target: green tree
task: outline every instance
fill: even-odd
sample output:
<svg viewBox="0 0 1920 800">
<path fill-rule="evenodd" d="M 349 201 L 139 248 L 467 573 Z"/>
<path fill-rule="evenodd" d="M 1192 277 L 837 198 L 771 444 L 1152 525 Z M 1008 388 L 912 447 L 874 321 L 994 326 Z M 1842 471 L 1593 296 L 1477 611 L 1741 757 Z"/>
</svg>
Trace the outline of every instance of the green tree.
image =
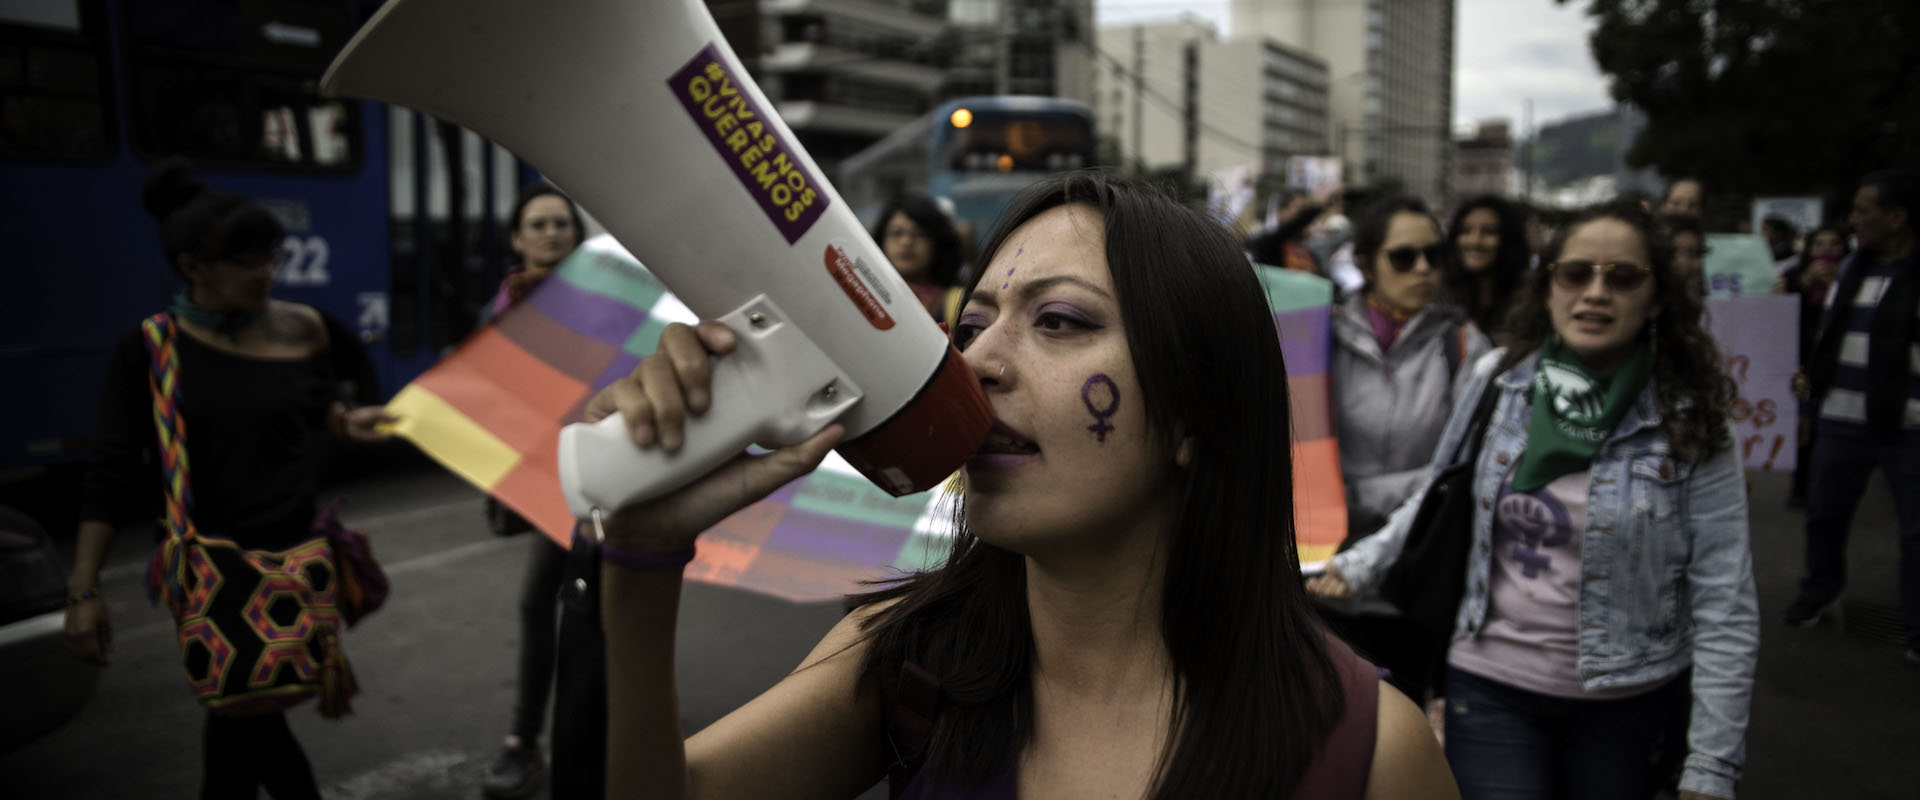
<svg viewBox="0 0 1920 800">
<path fill-rule="evenodd" d="M 1647 124 L 1627 153 L 1629 165 L 1654 168 L 1667 177 L 1696 176 L 1705 181 L 1713 195 L 1819 194 L 1837 202 L 1849 196 L 1860 175 L 1878 168 L 1920 162 L 1920 1 L 1911 0 L 1586 0 L 1586 13 L 1599 22 L 1589 43 L 1598 68 L 1610 78 L 1613 98 L 1645 111 Z"/>
</svg>

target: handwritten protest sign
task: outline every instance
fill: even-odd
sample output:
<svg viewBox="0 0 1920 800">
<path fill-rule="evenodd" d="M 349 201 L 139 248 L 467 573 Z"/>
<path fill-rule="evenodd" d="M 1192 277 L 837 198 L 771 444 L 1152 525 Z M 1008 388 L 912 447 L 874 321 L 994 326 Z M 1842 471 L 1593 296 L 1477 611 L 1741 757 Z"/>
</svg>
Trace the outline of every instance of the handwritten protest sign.
<svg viewBox="0 0 1920 800">
<path fill-rule="evenodd" d="M 1708 329 L 1719 345 L 1728 372 L 1737 385 L 1736 398 L 1728 411 L 1736 442 L 1748 469 L 1790 471 L 1795 467 L 1797 427 L 1797 403 L 1791 391 L 1792 376 L 1797 372 L 1799 298 L 1791 294 L 1753 297 L 1711 298 L 1708 302 Z"/>
<path fill-rule="evenodd" d="M 1793 225 L 1798 236 L 1821 224 L 1823 212 L 1823 200 L 1818 197 L 1764 197 L 1755 199 L 1752 203 L 1751 227 L 1755 232 L 1761 231 L 1763 223 L 1767 218 L 1778 217 Z"/>
<path fill-rule="evenodd" d="M 1770 248 L 1761 236 L 1747 234 L 1709 234 L 1705 237 L 1706 253 L 1704 259 L 1704 269 L 1708 295 L 1713 298 L 1770 295 L 1777 273 Z"/>
</svg>

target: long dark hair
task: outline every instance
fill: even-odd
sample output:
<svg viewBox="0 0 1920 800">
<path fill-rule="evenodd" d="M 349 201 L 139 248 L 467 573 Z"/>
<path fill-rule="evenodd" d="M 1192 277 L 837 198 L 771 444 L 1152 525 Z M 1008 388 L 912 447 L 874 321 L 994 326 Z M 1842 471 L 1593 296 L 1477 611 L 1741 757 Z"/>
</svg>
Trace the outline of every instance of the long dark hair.
<svg viewBox="0 0 1920 800">
<path fill-rule="evenodd" d="M 1287 384 L 1281 350 L 1259 284 L 1232 237 L 1219 225 L 1146 185 L 1091 170 L 1050 177 L 1027 189 L 1004 213 L 983 257 L 987 264 L 1016 228 L 1048 209 L 1082 203 L 1102 213 L 1107 255 L 1151 430 L 1171 449 L 1176 435 L 1191 443 L 1192 460 L 1173 480 L 1179 517 L 1166 537 L 1161 625 L 1174 676 L 1174 713 L 1151 797 L 1284 797 L 1290 793 L 1344 706 L 1335 669 L 1303 588 L 1295 545 Z M 1026 599 L 1024 557 L 977 539 L 966 526 L 963 496 L 955 500 L 956 533 L 945 564 L 849 601 L 856 607 L 899 598 L 866 620 L 868 675 L 899 670 L 904 659 L 924 663 L 937 638 L 944 705 L 923 767 L 930 781 L 982 782 L 1010 765 L 1032 733 L 1033 642 Z"/>
<path fill-rule="evenodd" d="M 889 220 L 897 213 L 903 213 L 928 236 L 930 241 L 930 260 L 927 281 L 943 287 L 953 287 L 958 281 L 963 259 L 961 238 L 953 222 L 930 197 L 922 194 L 905 193 L 896 195 L 887 202 L 871 233 L 876 242 L 884 244 L 884 231 Z"/>
<path fill-rule="evenodd" d="M 1404 195 L 1395 195 L 1382 198 L 1368 205 L 1359 218 L 1354 228 L 1353 245 L 1354 264 L 1360 271 L 1364 280 L 1363 292 L 1371 290 L 1375 281 L 1376 256 L 1384 244 L 1393 218 L 1402 213 L 1416 214 L 1425 218 L 1432 224 L 1436 233 L 1441 233 L 1439 221 L 1423 201 L 1416 197 Z M 1432 264 L 1432 269 L 1444 273 L 1450 269 L 1447 264 Z"/>
<path fill-rule="evenodd" d="M 526 210 L 533 200 L 546 196 L 554 196 L 564 201 L 568 209 L 575 234 L 575 248 L 585 240 L 586 232 L 583 218 L 576 204 L 555 186 L 541 181 L 522 186 L 509 222 L 508 230 L 510 234 L 518 230 L 524 220 Z"/>
<path fill-rule="evenodd" d="M 555 186 L 541 181 L 523 186 L 510 219 L 509 238 L 516 232 L 524 221 L 526 210 L 535 199 L 548 196 L 557 197 L 565 203 L 571 219 L 574 233 L 574 248 L 578 248 L 584 241 L 586 233 L 583 217 L 576 204 Z M 505 279 L 509 301 L 516 304 L 546 277 L 529 269 L 508 275 Z"/>
<path fill-rule="evenodd" d="M 1723 370 L 1718 348 L 1702 326 L 1704 300 L 1689 290 L 1673 264 L 1674 245 L 1650 212 L 1633 202 L 1611 202 L 1589 207 L 1561 227 L 1542 254 L 1543 266 L 1556 262 L 1571 234 L 1586 224 L 1601 219 L 1613 219 L 1629 225 L 1640 235 L 1648 255 L 1655 287 L 1650 302 L 1663 309 L 1657 319 L 1650 318 L 1642 337 L 1651 335 L 1655 355 L 1652 382 L 1663 430 L 1677 459 L 1700 461 L 1732 445 L 1726 434 L 1726 409 L 1734 396 L 1734 386 Z M 1551 269 L 1530 270 L 1507 320 L 1508 348 L 1504 366 L 1510 366 L 1536 351 L 1554 332 L 1548 304 Z"/>
<path fill-rule="evenodd" d="M 1812 262 L 1812 249 L 1816 238 L 1822 233 L 1833 233 L 1837 237 L 1841 250 L 1840 256 L 1841 261 L 1852 252 L 1846 231 L 1841 224 L 1829 221 L 1810 227 L 1803 238 L 1800 261 L 1801 266 L 1810 266 Z"/>
<path fill-rule="evenodd" d="M 1455 211 L 1447 228 L 1447 241 L 1454 254 L 1454 263 L 1446 272 L 1444 283 L 1447 292 L 1483 332 L 1491 336 L 1498 331 L 1514 293 L 1531 264 L 1531 253 L 1527 242 L 1524 218 L 1514 206 L 1498 196 L 1485 195 L 1469 200 Z M 1490 210 L 1496 215 L 1498 244 L 1493 263 L 1486 270 L 1477 273 L 1468 271 L 1458 255 L 1459 242 L 1467 216 L 1480 208 Z M 1482 301 L 1481 287 L 1488 284 L 1492 286 L 1488 300 Z"/>
<path fill-rule="evenodd" d="M 174 157 L 159 163 L 145 181 L 142 190 L 143 207 L 156 219 L 162 249 L 169 267 L 184 278 L 179 265 L 180 255 L 189 255 L 206 262 L 272 251 L 279 247 L 284 236 L 284 226 L 262 206 L 246 196 L 209 188 L 185 159 Z"/>
</svg>

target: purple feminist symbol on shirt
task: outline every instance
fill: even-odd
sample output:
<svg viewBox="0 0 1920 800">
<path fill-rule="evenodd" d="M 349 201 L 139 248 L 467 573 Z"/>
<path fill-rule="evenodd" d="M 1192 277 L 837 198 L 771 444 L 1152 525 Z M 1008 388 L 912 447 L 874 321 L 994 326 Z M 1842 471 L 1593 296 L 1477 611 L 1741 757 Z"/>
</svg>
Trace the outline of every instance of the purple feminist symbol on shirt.
<svg viewBox="0 0 1920 800">
<path fill-rule="evenodd" d="M 1117 411 L 1120 401 L 1117 386 L 1109 376 L 1102 373 L 1091 376 L 1083 385 L 1081 394 L 1083 402 L 1095 420 L 1095 424 L 1088 427 L 1088 430 L 1096 435 L 1100 443 L 1104 443 L 1105 437 L 1114 428 L 1106 421 Z M 1106 400 L 1104 408 L 1099 407 L 1094 401 L 1095 387 L 1104 385 Z"/>
<path fill-rule="evenodd" d="M 1520 567 L 1524 578 L 1537 578 L 1552 569 L 1551 557 L 1543 549 L 1560 546 L 1570 542 L 1573 533 L 1568 512 L 1545 488 L 1533 493 L 1512 492 L 1510 483 L 1506 488 L 1508 492 L 1497 504 L 1497 537 L 1515 542 L 1509 557 Z"/>
</svg>

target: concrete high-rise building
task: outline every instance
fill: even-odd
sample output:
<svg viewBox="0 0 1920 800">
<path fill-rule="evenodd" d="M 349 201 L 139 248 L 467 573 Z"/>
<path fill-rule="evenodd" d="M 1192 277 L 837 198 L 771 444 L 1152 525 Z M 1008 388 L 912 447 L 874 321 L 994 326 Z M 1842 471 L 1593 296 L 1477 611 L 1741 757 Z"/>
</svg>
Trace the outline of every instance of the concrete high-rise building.
<svg viewBox="0 0 1920 800">
<path fill-rule="evenodd" d="M 813 157 L 830 172 L 840 160 L 864 148 L 930 110 L 940 100 L 952 43 L 947 15 L 948 0 L 706 0 L 718 25 L 778 112 Z"/>
<path fill-rule="evenodd" d="M 1152 170 L 1183 167 L 1200 174 L 1217 174 L 1250 164 L 1260 173 L 1283 174 L 1289 155 L 1327 153 L 1327 67 L 1317 58 L 1268 39 L 1251 37 L 1219 40 L 1210 25 L 1191 19 L 1176 22 L 1101 28 L 1098 41 L 1101 58 L 1096 68 L 1095 93 L 1096 124 L 1103 136 L 1111 137 L 1124 161 Z"/>
<path fill-rule="evenodd" d="M 1095 66 L 1094 91 L 1095 129 L 1102 137 L 1110 137 L 1123 164 L 1142 166 L 1150 170 L 1197 165 L 1198 134 L 1195 62 L 1199 45 L 1217 41 L 1212 26 L 1191 19 L 1175 22 L 1101 28 L 1096 39 L 1100 60 Z"/>
<path fill-rule="evenodd" d="M 1093 0 L 943 0 L 957 45 L 942 93 L 946 96 L 1017 94 L 1062 97 L 1091 105 L 1093 86 Z"/>
<path fill-rule="evenodd" d="M 1397 180 L 1408 191 L 1439 205 L 1447 199 L 1451 134 L 1455 1 L 1446 0 L 1232 0 L 1231 23 L 1235 36 L 1264 36 L 1322 58 L 1328 67 L 1333 149 L 1347 164 L 1348 183 L 1358 185 Z"/>
<path fill-rule="evenodd" d="M 1224 41 L 1203 44 L 1197 48 L 1198 119 L 1207 126 L 1198 133 L 1198 172 L 1216 174 L 1253 162 L 1260 174 L 1283 175 L 1290 155 L 1321 155 L 1328 152 L 1328 68 L 1323 60 L 1264 37 L 1236 36 Z"/>
<path fill-rule="evenodd" d="M 1459 138 L 1455 145 L 1455 152 L 1449 184 L 1455 199 L 1465 199 L 1484 194 L 1511 195 L 1517 186 L 1513 145 L 1508 122 L 1504 120 L 1482 122 L 1473 135 Z"/>
</svg>

